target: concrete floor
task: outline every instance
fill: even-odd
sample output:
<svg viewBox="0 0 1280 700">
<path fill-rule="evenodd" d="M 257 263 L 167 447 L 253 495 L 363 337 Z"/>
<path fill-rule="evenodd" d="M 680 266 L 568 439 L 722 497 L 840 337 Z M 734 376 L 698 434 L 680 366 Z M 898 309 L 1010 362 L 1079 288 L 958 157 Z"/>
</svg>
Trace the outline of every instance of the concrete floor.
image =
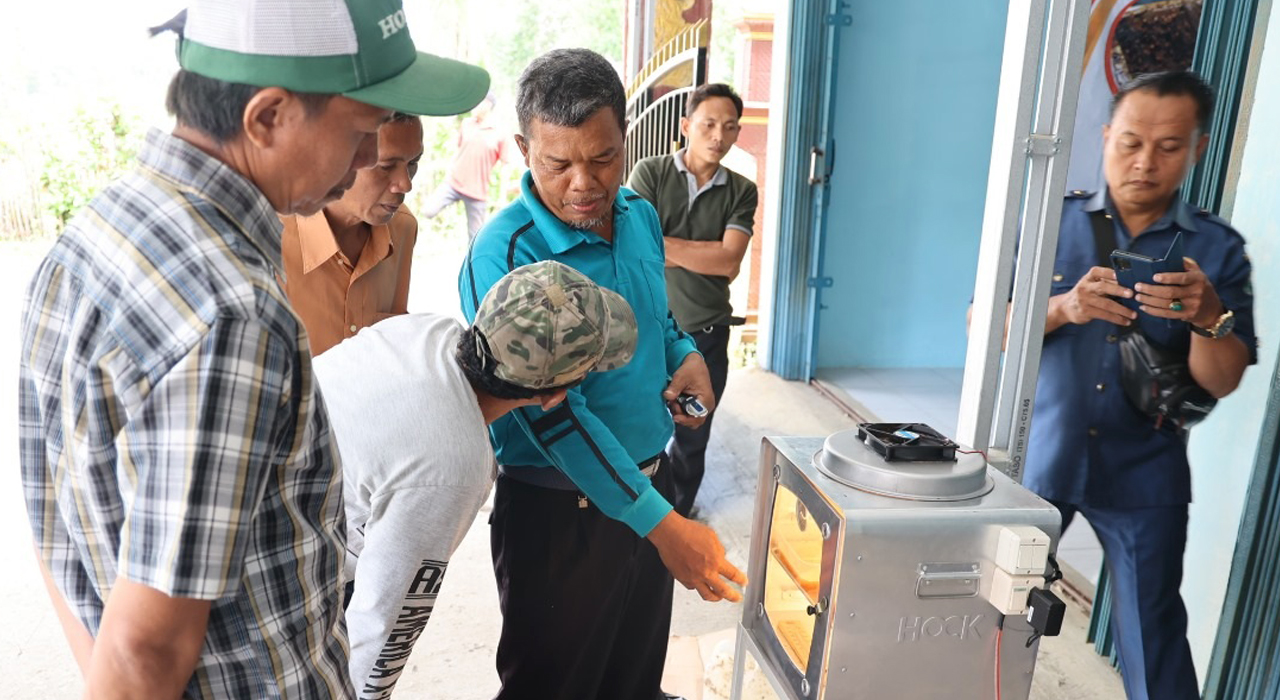
<svg viewBox="0 0 1280 700">
<path fill-rule="evenodd" d="M 9 272 L 0 278 L 0 325 L 12 332 L 0 335 L 0 454 L 9 456 L 7 469 L 0 470 L 0 527 L 11 534 L 13 559 L 0 581 L 0 598 L 6 601 L 0 614 L 0 673 L 7 697 L 38 697 L 47 700 L 72 700 L 81 696 L 82 685 L 40 581 L 31 547 L 16 460 L 16 332 L 23 290 L 47 244 L 0 243 L 0 255 Z M 854 422 L 808 385 L 786 382 L 767 372 L 751 369 L 733 372 L 711 442 L 708 473 L 699 502 L 704 519 L 719 533 L 731 560 L 745 568 L 760 440 L 765 435 L 823 435 L 852 426 Z M 485 512 L 481 512 L 453 560 L 433 618 L 413 654 L 395 696 L 479 700 L 491 698 L 498 685 L 492 662 L 501 619 L 489 561 Z M 1063 635 L 1043 640 L 1032 695 L 1036 700 L 1104 700 L 1124 698 L 1117 673 L 1084 642 L 1085 614 L 1070 606 Z M 737 623 L 741 609 L 730 603 L 706 604 L 695 594 L 677 587 L 672 633 L 685 639 L 718 640 Z M 457 261 L 415 261 L 415 280 L 450 280 Z M 448 291 L 443 282 L 431 301 L 444 305 Z M 718 661 L 705 649 L 701 655 L 708 664 Z M 675 644 L 672 648 L 688 654 L 689 644 Z"/>
<path fill-rule="evenodd" d="M 855 423 L 809 385 L 785 381 L 756 368 L 732 372 L 713 433 L 708 471 L 698 503 L 703 518 L 719 533 L 730 559 L 741 567 L 746 565 L 761 438 L 770 435 L 823 435 L 852 427 Z M 492 664 L 499 627 L 496 595 L 489 566 L 486 520 L 488 512 L 482 512 L 455 556 L 441 593 L 440 605 L 413 655 L 397 692 L 412 697 L 441 697 L 462 700 L 490 699 L 498 687 Z M 1084 641 L 1089 617 L 1080 607 L 1070 604 L 1062 636 L 1042 640 L 1031 698 L 1035 700 L 1118 700 L 1125 697 L 1117 672 Z M 738 605 L 723 602 L 712 604 L 677 586 L 671 631 L 676 637 L 721 640 L 736 624 L 742 612 Z M 706 674 L 704 700 L 723 696 L 712 691 L 723 681 L 712 669 Z M 704 642 L 701 654 L 703 662 L 712 667 L 717 660 Z M 683 692 L 692 699 L 693 693 L 673 683 L 666 690 Z M 672 650 L 692 654 L 689 646 L 676 644 Z M 669 658 L 669 667 L 683 660 Z"/>
</svg>

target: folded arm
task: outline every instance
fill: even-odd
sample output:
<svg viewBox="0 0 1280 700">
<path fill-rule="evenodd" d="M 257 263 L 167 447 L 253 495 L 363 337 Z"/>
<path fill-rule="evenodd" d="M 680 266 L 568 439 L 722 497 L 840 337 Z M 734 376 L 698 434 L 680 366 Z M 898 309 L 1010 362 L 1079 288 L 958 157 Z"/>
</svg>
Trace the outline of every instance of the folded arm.
<svg viewBox="0 0 1280 700">
<path fill-rule="evenodd" d="M 716 241 L 695 241 L 665 236 L 664 241 L 667 265 L 679 267 L 701 274 L 728 277 L 731 281 L 739 274 L 743 258 L 750 242 L 750 235 L 738 229 L 725 229 L 722 240 Z"/>
</svg>

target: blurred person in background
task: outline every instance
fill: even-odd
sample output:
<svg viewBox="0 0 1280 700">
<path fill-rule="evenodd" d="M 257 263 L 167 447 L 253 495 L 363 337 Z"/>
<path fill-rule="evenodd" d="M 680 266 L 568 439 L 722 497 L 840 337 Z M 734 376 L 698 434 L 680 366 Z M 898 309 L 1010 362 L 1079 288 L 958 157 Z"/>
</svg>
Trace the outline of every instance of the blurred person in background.
<svg viewBox="0 0 1280 700">
<path fill-rule="evenodd" d="M 447 207 L 459 201 L 463 202 L 466 211 L 469 240 L 473 239 L 486 221 L 491 174 L 497 162 L 518 163 L 519 154 L 511 135 L 492 122 L 491 117 L 497 99 L 491 92 L 461 123 L 457 140 L 457 151 L 444 181 L 426 200 L 421 213 L 424 218 L 434 218 Z"/>
</svg>

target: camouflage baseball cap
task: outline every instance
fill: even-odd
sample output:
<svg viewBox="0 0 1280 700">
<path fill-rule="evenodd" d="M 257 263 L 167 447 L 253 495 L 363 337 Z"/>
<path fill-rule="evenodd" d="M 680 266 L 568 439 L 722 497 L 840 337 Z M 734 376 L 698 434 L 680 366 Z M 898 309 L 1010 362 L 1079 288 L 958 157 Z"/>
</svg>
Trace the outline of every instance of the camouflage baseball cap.
<svg viewBox="0 0 1280 700">
<path fill-rule="evenodd" d="M 637 324 L 629 304 L 617 293 L 599 286 L 577 270 L 556 261 L 543 261 L 517 268 L 500 279 L 487 293 L 479 306 L 473 326 L 486 340 L 489 353 L 496 361 L 495 376 L 512 384 L 531 389 L 545 389 L 572 384 L 590 372 L 611 370 L 626 365 L 634 353 L 637 337 Z"/>
</svg>

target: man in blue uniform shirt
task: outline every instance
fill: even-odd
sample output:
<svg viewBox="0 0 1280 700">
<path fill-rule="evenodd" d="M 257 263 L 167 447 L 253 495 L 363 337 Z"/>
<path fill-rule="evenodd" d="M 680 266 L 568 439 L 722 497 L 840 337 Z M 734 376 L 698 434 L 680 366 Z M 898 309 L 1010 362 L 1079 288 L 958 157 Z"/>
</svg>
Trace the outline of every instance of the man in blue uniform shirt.
<svg viewBox="0 0 1280 700">
<path fill-rule="evenodd" d="M 1159 344 L 1188 352 L 1188 364 L 1196 382 L 1218 399 L 1234 391 L 1247 365 L 1256 361 L 1249 265 L 1242 237 L 1223 220 L 1180 200 L 1176 189 L 1209 143 L 1206 128 L 1213 101 L 1212 90 L 1194 73 L 1180 71 L 1142 76 L 1124 87 L 1113 99 L 1110 124 L 1103 129 L 1105 189 L 1095 194 L 1074 193 L 1064 202 L 1024 484 L 1059 507 L 1066 527 L 1078 511 L 1094 526 L 1107 558 L 1113 587 L 1112 625 L 1128 698 L 1170 700 L 1201 697 L 1186 637 L 1187 613 L 1179 592 L 1191 491 L 1185 429 L 1142 414 L 1127 400 L 1121 387 L 1119 335 L 1133 325 Z M 1185 272 L 1158 274 L 1153 283 L 1121 287 L 1113 270 L 1100 261 L 1091 220 L 1104 215 L 1106 228 L 1114 229 L 1116 248 L 1160 259 L 1180 232 L 1185 253 Z"/>
<path fill-rule="evenodd" d="M 730 582 L 745 583 L 744 575 L 724 558 L 724 550 L 713 531 L 672 511 L 670 468 L 663 454 L 675 422 L 695 427 L 702 421 L 683 414 L 674 400 L 681 393 L 693 394 L 712 409 L 714 398 L 705 362 L 691 339 L 678 328 L 667 308 L 662 231 L 652 205 L 623 187 L 625 95 L 616 72 L 604 58 L 585 49 L 555 50 L 535 60 L 519 79 L 517 105 L 521 133 L 515 139 L 530 169 L 522 181 L 522 194 L 478 233 L 458 278 L 463 311 L 470 321 L 487 290 L 512 268 L 550 258 L 576 268 L 603 287 L 616 291 L 633 307 L 639 336 L 632 361 L 622 368 L 586 377 L 554 410 L 519 409 L 492 423 L 490 430 L 500 467 L 491 522 L 491 546 L 504 618 L 496 661 L 502 685 L 497 698 L 653 700 L 659 698 L 671 610 L 673 576 L 708 600 L 741 598 Z"/>
</svg>

